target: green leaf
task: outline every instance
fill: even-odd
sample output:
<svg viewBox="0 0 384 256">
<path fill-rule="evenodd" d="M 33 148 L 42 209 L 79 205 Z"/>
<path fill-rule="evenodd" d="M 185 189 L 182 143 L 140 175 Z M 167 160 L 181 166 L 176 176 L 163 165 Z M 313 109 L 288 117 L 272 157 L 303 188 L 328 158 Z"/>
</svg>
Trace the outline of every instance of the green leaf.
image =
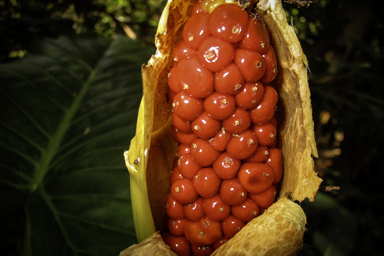
<svg viewBox="0 0 384 256">
<path fill-rule="evenodd" d="M 138 42 L 122 37 L 111 39 L 88 35 L 71 38 L 64 37 L 57 40 L 45 39 L 34 45 L 25 58 L 13 63 L 0 65 L 0 151 L 1 157 L 0 188 L 4 195 L 0 199 L 6 203 L 8 213 L 1 213 L 1 225 L 7 230 L 15 230 L 15 223 L 19 223 L 18 232 L 13 231 L 7 242 L 8 249 L 19 245 L 18 250 L 26 255 L 115 255 L 136 241 L 130 202 L 129 175 L 124 164 L 123 153 L 134 135 L 138 108 L 142 94 L 141 77 L 141 65 L 148 60 L 153 50 L 141 46 Z M 16 197 L 18 203 L 9 203 Z"/>
</svg>

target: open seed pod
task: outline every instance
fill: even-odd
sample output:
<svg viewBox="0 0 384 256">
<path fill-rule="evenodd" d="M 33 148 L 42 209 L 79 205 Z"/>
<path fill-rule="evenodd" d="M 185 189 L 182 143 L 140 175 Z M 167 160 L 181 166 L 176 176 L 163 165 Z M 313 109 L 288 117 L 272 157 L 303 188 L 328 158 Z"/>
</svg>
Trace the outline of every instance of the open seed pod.
<svg viewBox="0 0 384 256">
<path fill-rule="evenodd" d="M 256 2 L 258 15 L 262 16 L 270 32 L 271 44 L 274 48 L 278 64 L 278 75 L 274 82 L 279 96 L 278 110 L 279 128 L 279 136 L 278 147 L 282 150 L 284 166 L 283 178 L 280 185 L 279 200 L 267 209 L 263 214 L 249 222 L 243 229 L 227 242 L 216 250 L 212 255 L 294 255 L 301 249 L 306 220 L 305 214 L 297 203 L 307 198 L 313 201 L 321 182 L 314 171 L 314 163 L 312 157 L 317 157 L 313 126 L 311 105 L 307 77 L 307 61 L 292 27 L 288 25 L 280 0 L 261 0 Z M 157 232 L 163 230 L 164 203 L 170 188 L 169 177 L 178 145 L 173 141 L 170 132 L 172 106 L 168 96 L 167 78 L 172 65 L 174 48 L 182 38 L 182 32 L 195 0 L 175 0 L 168 2 L 163 12 L 155 39 L 157 52 L 142 69 L 143 81 L 143 96 L 138 115 L 136 135 L 132 140 L 129 150 L 124 154 L 127 167 L 130 173 L 130 180 L 132 204 L 136 233 L 140 244 L 128 248 L 120 255 L 175 255 L 162 240 Z"/>
</svg>

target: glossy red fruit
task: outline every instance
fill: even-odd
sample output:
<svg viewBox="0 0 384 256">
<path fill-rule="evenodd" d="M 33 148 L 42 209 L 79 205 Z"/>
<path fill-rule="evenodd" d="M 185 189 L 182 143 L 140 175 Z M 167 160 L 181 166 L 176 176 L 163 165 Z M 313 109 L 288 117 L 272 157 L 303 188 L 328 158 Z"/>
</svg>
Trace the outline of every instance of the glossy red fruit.
<svg viewBox="0 0 384 256">
<path fill-rule="evenodd" d="M 184 212 L 187 219 L 192 221 L 196 221 L 200 219 L 205 215 L 203 207 L 203 198 L 199 197 L 198 199 L 191 203 L 184 205 Z"/>
<path fill-rule="evenodd" d="M 230 94 L 234 95 L 237 94 L 245 83 L 244 79 L 241 72 L 240 71 L 237 66 L 233 63 L 231 63 L 225 68 L 219 72 L 217 72 L 214 76 L 214 84 L 216 92 L 218 92 L 224 94 Z"/>
<path fill-rule="evenodd" d="M 243 163 L 238 172 L 238 178 L 243 187 L 250 193 L 258 194 L 263 192 L 269 188 L 272 184 L 274 180 L 274 173 L 271 167 L 266 164 L 262 163 Z"/>
<path fill-rule="evenodd" d="M 192 181 L 194 187 L 197 192 L 201 197 L 206 198 L 211 197 L 218 193 L 221 184 L 221 180 L 213 170 L 212 168 L 203 168 L 196 173 Z"/>
<path fill-rule="evenodd" d="M 270 124 L 271 122 L 277 129 L 278 123 L 278 121 L 276 117 L 275 116 L 270 120 Z"/>
<path fill-rule="evenodd" d="M 184 229 L 185 225 L 188 220 L 186 218 L 182 219 L 175 219 L 169 218 L 167 222 L 168 229 L 171 234 L 177 236 L 183 236 L 184 234 Z"/>
<path fill-rule="evenodd" d="M 227 153 L 228 152 L 223 152 L 213 164 L 213 169 L 218 176 L 222 179 L 228 179 L 235 178 L 239 169 L 241 165 L 241 161 L 238 159 L 234 158 Z"/>
<path fill-rule="evenodd" d="M 274 51 L 272 47 L 269 47 L 268 51 L 264 54 L 262 55 L 265 60 L 266 64 L 266 70 L 263 76 L 260 80 L 261 82 L 265 84 L 269 84 L 271 82 L 276 78 L 278 71 L 277 63 L 276 58 Z"/>
<path fill-rule="evenodd" d="M 227 4 L 218 6 L 209 16 L 209 27 L 211 34 L 221 39 L 225 40 L 229 42 L 237 42 L 243 39 L 247 30 L 248 24 L 248 17 L 247 12 L 243 11 L 241 7 L 237 5 L 233 4 Z"/>
<path fill-rule="evenodd" d="M 186 154 L 190 153 L 190 147 L 186 145 L 182 144 L 180 144 L 178 148 L 178 150 L 177 154 L 180 156 L 182 156 Z"/>
<path fill-rule="evenodd" d="M 174 167 L 172 171 L 169 179 L 170 183 L 171 184 L 172 184 L 176 181 L 182 179 L 183 177 L 180 172 L 178 167 Z"/>
<path fill-rule="evenodd" d="M 199 196 L 195 189 L 191 180 L 186 178 L 184 178 L 174 182 L 171 187 L 171 194 L 173 198 L 181 204 L 187 204 L 192 202 L 196 200 Z"/>
<path fill-rule="evenodd" d="M 192 254 L 191 250 L 191 246 L 188 240 L 183 236 L 177 236 L 171 235 L 170 233 L 166 233 L 161 235 L 165 243 L 169 246 L 170 246 L 171 250 L 177 254 L 178 255 L 189 256 Z"/>
<path fill-rule="evenodd" d="M 276 189 L 274 186 L 270 186 L 267 190 L 259 194 L 255 194 L 249 193 L 248 195 L 260 208 L 264 208 L 265 209 L 272 205 L 274 203 L 276 196 Z"/>
<path fill-rule="evenodd" d="M 198 58 L 202 64 L 212 72 L 217 72 L 225 68 L 229 64 L 230 64 L 233 59 L 235 55 L 235 49 L 232 44 L 226 41 L 220 39 L 216 37 L 211 36 L 204 40 L 199 47 L 198 52 Z"/>
<path fill-rule="evenodd" d="M 172 139 L 177 143 L 181 143 L 178 137 L 178 129 L 173 125 L 170 126 L 170 131 Z"/>
<path fill-rule="evenodd" d="M 191 245 L 192 251 L 193 252 L 195 256 L 208 256 L 212 254 L 213 252 L 214 251 L 212 246 L 211 245 L 201 246 Z"/>
<path fill-rule="evenodd" d="M 217 120 L 222 120 L 229 117 L 234 111 L 236 106 L 235 100 L 233 96 L 231 95 L 214 92 L 204 100 L 204 108 L 207 113 L 213 118 Z"/>
<path fill-rule="evenodd" d="M 202 167 L 194 161 L 191 154 L 189 153 L 180 157 L 178 161 L 178 167 L 180 174 L 184 177 L 192 180 L 195 175 Z"/>
<path fill-rule="evenodd" d="M 186 133 L 179 131 L 177 131 L 176 135 L 179 143 L 181 143 L 188 146 L 192 144 L 194 140 L 196 140 L 198 137 L 195 133 L 191 132 L 190 133 Z"/>
<path fill-rule="evenodd" d="M 258 52 L 246 50 L 244 49 L 237 49 L 235 55 L 234 62 L 239 69 L 244 78 L 245 82 L 257 82 L 264 74 L 266 70 L 266 62 L 264 58 Z"/>
<path fill-rule="evenodd" d="M 242 221 L 232 215 L 229 215 L 227 218 L 222 221 L 222 228 L 224 235 L 230 239 L 231 238 L 235 235 L 245 226 L 245 222 Z"/>
<path fill-rule="evenodd" d="M 264 87 L 261 83 L 257 82 L 255 83 L 246 83 L 241 89 L 238 94 L 235 95 L 235 100 L 238 107 L 246 109 L 250 109 L 255 107 L 259 104 L 262 97 L 263 97 L 264 91 Z"/>
<path fill-rule="evenodd" d="M 244 159 L 244 162 L 248 162 L 263 163 L 268 159 L 269 153 L 269 148 L 266 146 L 260 146 L 259 144 L 255 151 L 253 155 L 246 159 Z"/>
<path fill-rule="evenodd" d="M 177 63 L 177 64 L 181 62 L 184 59 L 190 57 L 197 57 L 197 50 L 190 48 L 185 41 L 181 40 L 176 46 L 174 50 L 174 60 L 173 64 Z"/>
<path fill-rule="evenodd" d="M 260 104 L 256 107 L 250 110 L 251 120 L 252 118 L 252 123 L 257 124 L 263 124 L 267 123 L 274 117 L 276 106 L 276 104 L 278 100 L 278 95 L 276 91 L 272 86 L 268 85 L 264 86 L 264 95 L 260 102 Z"/>
<path fill-rule="evenodd" d="M 171 116 L 172 118 L 172 122 L 176 129 L 177 127 L 178 131 L 180 131 L 186 133 L 191 133 L 192 131 L 191 126 L 191 122 L 189 121 L 184 120 L 178 116 L 177 116 L 175 112 L 173 112 Z"/>
<path fill-rule="evenodd" d="M 221 128 L 221 122 L 211 117 L 208 113 L 209 112 L 203 112 L 200 116 L 193 121 L 192 120 L 191 126 L 192 130 L 197 136 L 201 138 L 208 139 L 216 135 Z"/>
<path fill-rule="evenodd" d="M 268 123 L 260 125 L 253 125 L 252 128 L 256 135 L 257 136 L 259 145 L 263 146 L 267 146 L 274 142 L 276 139 L 277 134 L 277 130 L 275 126 L 272 123 L 268 122 Z"/>
<path fill-rule="evenodd" d="M 232 115 L 226 119 L 222 121 L 222 125 L 225 129 L 226 131 L 231 133 L 233 134 L 237 134 L 241 133 L 245 131 L 250 127 L 251 123 L 251 119 L 250 115 L 248 111 L 242 108 L 236 108 Z"/>
<path fill-rule="evenodd" d="M 248 28 L 245 36 L 239 43 L 239 48 L 241 48 L 249 50 L 256 51 L 261 54 L 265 53 L 269 48 L 270 44 L 270 40 L 268 30 L 262 18 L 258 16 L 254 17 L 249 17 L 248 20 Z"/>
<path fill-rule="evenodd" d="M 239 205 L 233 206 L 231 206 L 231 214 L 242 221 L 247 222 L 251 221 L 251 220 L 259 215 L 259 211 L 260 211 L 258 206 L 251 198 L 247 198 L 244 202 Z"/>
<path fill-rule="evenodd" d="M 214 89 L 213 76 L 212 72 L 199 63 L 198 59 L 195 57 L 190 57 L 181 61 L 177 67 L 176 77 L 176 81 L 180 84 L 181 90 L 191 97 L 200 98 L 204 98 L 208 96 L 213 93 Z"/>
<path fill-rule="evenodd" d="M 209 141 L 209 145 L 215 150 L 220 152 L 225 150 L 232 136 L 230 133 L 226 132 L 224 128 L 221 128 L 219 132 L 213 137 L 208 140 Z"/>
<path fill-rule="evenodd" d="M 168 86 L 170 90 L 176 94 L 182 91 L 181 85 L 180 85 L 176 79 L 176 67 L 172 67 L 168 76 Z"/>
<path fill-rule="evenodd" d="M 226 150 L 228 154 L 237 159 L 245 159 L 251 156 L 255 151 L 258 145 L 257 137 L 253 131 L 249 129 L 239 134 L 233 135 L 229 142 Z"/>
<path fill-rule="evenodd" d="M 220 195 L 224 202 L 229 205 L 238 205 L 245 201 L 247 197 L 247 192 L 236 177 L 232 179 L 229 179 L 223 180 L 220 189 Z"/>
<path fill-rule="evenodd" d="M 183 92 L 179 92 L 179 93 L 175 95 L 174 99 L 172 104 L 173 110 L 178 117 L 187 121 L 192 121 L 198 117 L 204 111 L 203 100 L 192 97 L 187 94 Z"/>
<path fill-rule="evenodd" d="M 184 210 L 183 205 L 174 199 L 171 194 L 168 194 L 166 199 L 165 208 L 166 214 L 171 218 L 176 219 L 180 219 L 185 218 Z"/>
<path fill-rule="evenodd" d="M 277 183 L 281 180 L 283 171 L 282 168 L 282 154 L 279 148 L 270 148 L 269 153 L 270 151 L 269 156 L 266 162 L 272 169 L 274 173 L 274 179 L 273 183 Z"/>
<path fill-rule="evenodd" d="M 224 202 L 220 195 L 221 194 L 218 194 L 212 197 L 203 199 L 203 208 L 205 213 L 210 219 L 218 221 L 222 220 L 229 216 L 230 212 L 230 206 Z"/>
<path fill-rule="evenodd" d="M 216 250 L 222 245 L 229 240 L 228 239 L 226 236 L 223 236 L 221 239 L 213 244 L 213 249 Z"/>
<path fill-rule="evenodd" d="M 188 20 L 183 31 L 183 39 L 188 46 L 194 49 L 198 49 L 201 43 L 209 36 L 210 36 L 210 32 L 208 24 L 208 20 L 209 16 L 206 12 L 201 12 L 191 16 Z"/>
<path fill-rule="evenodd" d="M 211 148 L 208 141 L 200 138 L 197 138 L 191 145 L 191 153 L 190 153 L 194 161 L 198 164 L 203 167 L 206 167 L 212 165 L 216 159 L 217 159 L 220 154 L 221 153 Z"/>
<path fill-rule="evenodd" d="M 201 3 L 201 1 L 197 1 L 199 2 L 196 2 L 192 9 L 190 16 L 192 16 L 196 14 L 197 13 L 198 13 L 202 12 Z"/>
<path fill-rule="evenodd" d="M 191 244 L 198 246 L 202 246 L 211 245 L 217 241 L 222 237 L 221 223 L 219 221 L 215 221 L 205 217 L 197 221 L 188 221 L 185 226 L 185 237 L 189 240 Z"/>
</svg>

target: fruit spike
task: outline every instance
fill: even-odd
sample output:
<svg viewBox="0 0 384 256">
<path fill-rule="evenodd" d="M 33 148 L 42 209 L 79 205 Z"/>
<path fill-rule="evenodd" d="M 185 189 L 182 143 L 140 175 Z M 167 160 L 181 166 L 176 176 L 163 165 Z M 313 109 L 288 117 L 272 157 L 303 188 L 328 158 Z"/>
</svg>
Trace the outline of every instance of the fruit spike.
<svg viewBox="0 0 384 256">
<path fill-rule="evenodd" d="M 265 209 L 257 204 L 260 195 L 276 186 L 281 178 L 282 167 L 281 152 L 275 145 L 277 123 L 274 117 L 277 100 L 276 90 L 269 84 L 276 76 L 271 70 L 277 66 L 269 39 L 268 31 L 261 17 L 250 15 L 238 5 L 224 3 L 220 1 L 204 0 L 195 4 L 191 17 L 186 23 L 183 33 L 183 39 L 176 45 L 172 68 L 168 80 L 169 90 L 174 95 L 172 104 L 174 125 L 194 135 L 194 139 L 186 141 L 180 137 L 181 131 L 171 128 L 177 135 L 175 140 L 179 145 L 179 151 L 184 152 L 188 147 L 188 153 L 178 156 L 178 164 L 173 170 L 178 173 L 171 180 L 171 195 L 177 203 L 188 207 L 199 198 L 203 199 L 203 213 L 198 212 L 198 218 L 193 214 L 185 219 L 185 233 L 180 234 L 179 230 L 175 231 L 174 226 L 170 225 L 168 231 L 171 235 L 185 236 L 192 249 L 181 254 L 191 254 L 193 246 L 203 247 L 208 246 L 216 249 L 224 243 L 214 246 L 224 236 L 231 239 L 246 223 L 259 216 Z M 229 134 L 220 147 L 215 140 L 217 134 Z M 176 240 L 167 239 L 166 243 L 172 248 L 177 248 Z M 264 157 L 252 157 L 258 148 L 263 148 L 259 151 L 264 153 Z M 202 227 L 207 228 L 212 220 L 217 225 L 203 231 Z M 263 197 L 275 201 L 275 193 Z M 175 214 L 172 210 L 167 217 L 173 220 Z M 203 112 L 200 105 L 191 103 L 203 101 Z M 180 54 L 180 49 L 192 55 Z M 264 152 L 274 151 L 269 157 Z M 193 51 L 197 49 L 197 58 Z M 268 83 L 260 82 L 261 78 Z M 180 255 L 179 251 L 172 249 Z"/>
<path fill-rule="evenodd" d="M 306 67 L 308 64 L 297 37 L 288 23 L 280 0 L 257 0 L 258 13 L 270 30 L 271 41 L 276 47 L 276 58 L 279 63 L 279 69 L 276 74 L 276 67 L 269 73 L 278 75 L 279 105 L 285 106 L 279 110 L 284 121 L 279 128 L 279 144 L 283 153 L 284 173 L 278 201 L 270 206 L 268 210 L 260 209 L 261 215 L 244 226 L 239 233 L 229 240 L 223 237 L 212 246 L 216 250 L 213 255 L 229 255 L 260 251 L 274 251 L 281 255 L 295 255 L 301 249 L 305 227 L 305 215 L 299 205 L 290 200 L 302 201 L 306 198 L 313 201 L 321 181 L 314 171 L 314 162 L 311 156 L 318 157 L 314 136 L 312 114 Z M 147 184 L 131 188 L 132 204 L 136 223 L 155 223 L 157 230 L 163 230 L 164 223 L 163 212 L 183 214 L 174 218 L 185 218 L 189 213 L 179 210 L 184 207 L 170 198 L 165 209 L 163 203 L 169 192 L 169 170 L 175 165 L 175 155 L 178 145 L 171 139 L 177 138 L 176 129 L 172 129 L 172 138 L 169 130 L 172 112 L 166 94 L 173 100 L 175 94 L 166 90 L 167 76 L 172 65 L 174 48 L 175 56 L 184 57 L 176 54 L 175 43 L 182 38 L 182 28 L 189 17 L 200 10 L 192 7 L 196 0 L 169 0 L 164 9 L 155 38 L 156 52 L 142 69 L 143 81 L 143 96 L 138 119 L 136 135 L 132 141 L 129 150 L 124 153 L 127 166 L 133 179 Z M 143 231 L 136 228 L 138 242 L 146 238 L 142 243 L 129 247 L 121 253 L 122 256 L 135 254 L 144 255 L 153 255 L 160 252 L 170 255 L 174 255 L 162 241 L 169 241 L 166 233 L 161 237 L 157 232 L 147 236 L 139 236 Z M 218 151 L 227 144 L 232 135 L 227 132 L 216 137 L 208 143 Z M 263 145 L 252 156 L 239 162 L 266 161 L 268 151 Z M 150 204 L 153 220 L 147 220 L 142 212 L 135 213 L 138 208 L 134 203 L 141 205 Z M 202 202 L 204 198 L 199 198 L 196 205 L 200 211 L 197 220 L 204 216 Z M 185 142 L 194 137 L 184 132 L 181 137 Z M 146 193 L 150 196 L 137 199 L 133 195 Z M 197 56 L 197 50 L 187 52 L 192 56 Z M 188 249 L 190 254 L 191 245 L 181 246 Z M 137 188 L 146 190 L 141 192 L 133 191 Z M 230 91 L 229 94 L 236 95 L 237 91 Z M 181 240 L 179 245 L 186 245 Z M 274 198 L 275 192 L 269 194 Z M 249 6 L 250 11 L 255 6 Z"/>
</svg>

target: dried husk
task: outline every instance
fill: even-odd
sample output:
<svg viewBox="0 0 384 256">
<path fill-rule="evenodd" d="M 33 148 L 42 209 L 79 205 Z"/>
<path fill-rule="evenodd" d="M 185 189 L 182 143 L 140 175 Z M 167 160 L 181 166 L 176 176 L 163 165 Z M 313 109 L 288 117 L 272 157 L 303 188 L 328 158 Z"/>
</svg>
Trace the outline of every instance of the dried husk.
<svg viewBox="0 0 384 256">
<path fill-rule="evenodd" d="M 312 156 L 317 157 L 317 152 L 314 135 L 310 94 L 307 78 L 307 61 L 292 27 L 288 24 L 280 0 L 260 0 L 257 5 L 259 14 L 263 17 L 271 35 L 271 43 L 274 47 L 279 67 L 278 75 L 275 86 L 279 94 L 278 112 L 279 126 L 279 140 L 278 145 L 283 154 L 284 172 L 278 201 L 271 206 L 265 213 L 251 221 L 234 237 L 216 251 L 213 255 L 294 255 L 301 249 L 303 236 L 305 229 L 306 217 L 300 206 L 291 200 L 300 202 L 307 198 L 313 201 L 321 182 L 314 171 L 314 163 Z M 142 69 L 143 81 L 143 97 L 139 112 L 136 135 L 131 143 L 130 150 L 125 153 L 126 163 L 131 175 L 131 186 L 133 177 L 132 173 L 145 172 L 147 189 L 151 207 L 153 220 L 157 230 L 162 230 L 163 217 L 165 213 L 164 206 L 165 199 L 169 191 L 169 176 L 177 149 L 177 144 L 172 140 L 169 130 L 171 123 L 171 103 L 168 99 L 167 78 L 172 64 L 174 47 L 182 38 L 182 31 L 195 0 L 176 0 L 168 2 L 162 15 L 156 37 L 157 52 Z M 141 243 L 124 251 L 121 255 L 175 255 L 170 251 L 164 251 L 166 244 L 155 234 Z M 162 245 L 152 245 L 148 239 L 155 244 L 159 243 Z M 153 248 L 159 248 L 155 254 Z"/>
</svg>

